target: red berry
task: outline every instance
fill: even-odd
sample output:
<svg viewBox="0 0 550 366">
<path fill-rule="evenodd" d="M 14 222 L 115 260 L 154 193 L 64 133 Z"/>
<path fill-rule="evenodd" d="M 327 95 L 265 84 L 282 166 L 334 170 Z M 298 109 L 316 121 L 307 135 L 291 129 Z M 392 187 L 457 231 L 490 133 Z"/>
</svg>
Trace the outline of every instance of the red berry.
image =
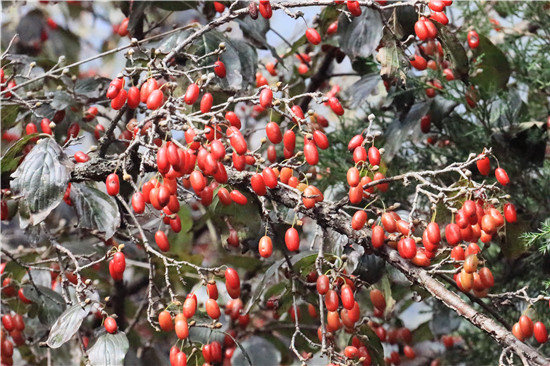
<svg viewBox="0 0 550 366">
<path fill-rule="evenodd" d="M 541 321 L 534 323 L 533 332 L 536 340 L 540 343 L 545 343 L 548 339 L 548 334 L 547 330 L 545 326 Z"/>
<path fill-rule="evenodd" d="M 531 319 L 527 316 L 526 315 L 522 315 L 519 320 L 519 324 L 520 326 L 521 332 L 524 338 L 530 338 L 533 333 L 533 323 Z"/>
<path fill-rule="evenodd" d="M 331 97 L 328 102 L 330 107 L 334 113 L 340 116 L 344 114 L 344 110 L 339 100 L 335 97 Z"/>
<path fill-rule="evenodd" d="M 159 314 L 158 319 L 159 325 L 162 330 L 166 332 L 170 332 L 174 329 L 174 325 L 171 314 L 167 311 L 163 311 Z"/>
<path fill-rule="evenodd" d="M 256 194 L 260 196 L 264 196 L 267 192 L 265 183 L 261 174 L 257 173 L 251 177 L 251 184 L 252 188 Z"/>
<path fill-rule="evenodd" d="M 117 174 L 116 173 L 112 173 L 107 177 L 106 182 L 106 186 L 107 192 L 109 195 L 114 196 L 118 194 L 119 192 L 119 178 Z"/>
<path fill-rule="evenodd" d="M 368 149 L 368 159 L 371 166 L 379 166 L 381 161 L 380 154 L 379 150 L 376 147 L 372 146 Z"/>
<path fill-rule="evenodd" d="M 89 156 L 85 153 L 81 151 L 77 151 L 74 156 L 77 163 L 83 163 L 88 161 L 89 160 Z"/>
<path fill-rule="evenodd" d="M 314 45 L 318 45 L 321 41 L 321 37 L 319 33 L 313 28 L 308 28 L 305 33 L 306 37 L 308 40 L 308 41 Z"/>
<path fill-rule="evenodd" d="M 495 171 L 495 176 L 497 180 L 500 184 L 504 186 L 508 185 L 510 181 L 508 175 L 504 169 L 499 167 Z"/>
<path fill-rule="evenodd" d="M 508 203 L 504 205 L 504 214 L 505 218 L 508 223 L 515 223 L 517 220 L 517 216 L 516 209 L 514 205 L 510 203 Z"/>
<path fill-rule="evenodd" d="M 210 110 L 213 104 L 213 97 L 211 93 L 205 93 L 201 99 L 200 105 L 200 109 L 202 113 L 208 113 Z"/>
<path fill-rule="evenodd" d="M 240 205 L 245 205 L 248 201 L 246 197 L 239 191 L 235 189 L 230 192 L 230 197 L 233 201 L 234 202 Z"/>
<path fill-rule="evenodd" d="M 159 230 L 155 233 L 155 241 L 160 250 L 164 251 L 165 252 L 169 250 L 170 249 L 170 245 L 168 239 L 166 235 L 163 231 Z"/>
<path fill-rule="evenodd" d="M 112 334 L 116 333 L 117 329 L 117 324 L 115 319 L 111 317 L 107 317 L 104 321 L 104 326 L 107 332 Z"/>
<path fill-rule="evenodd" d="M 225 272 L 226 286 L 229 288 L 236 289 L 240 288 L 240 281 L 238 273 L 232 268 L 227 268 Z"/>
<path fill-rule="evenodd" d="M 415 257 L 417 250 L 416 244 L 413 238 L 403 238 L 398 241 L 398 251 L 401 256 L 402 257 L 406 259 L 411 259 Z"/>
<path fill-rule="evenodd" d="M 273 246 L 271 238 L 267 236 L 263 236 L 260 240 L 259 242 L 259 246 L 258 247 L 259 253 L 262 257 L 267 258 L 271 256 L 273 250 Z"/>
<path fill-rule="evenodd" d="M 199 94 L 199 88 L 197 84 L 194 83 L 189 85 L 186 92 L 184 96 L 184 100 L 186 104 L 191 105 L 195 103 L 198 98 Z"/>
<path fill-rule="evenodd" d="M 333 312 L 337 310 L 339 302 L 338 295 L 335 290 L 330 289 L 325 295 L 325 304 L 328 311 Z"/>
<path fill-rule="evenodd" d="M 259 101 L 260 105 L 264 108 L 268 108 L 271 107 L 273 98 L 273 91 L 269 88 L 265 88 L 260 92 Z"/>
<path fill-rule="evenodd" d="M 285 242 L 286 246 L 289 251 L 297 251 L 299 248 L 300 241 L 298 231 L 294 228 L 292 227 L 288 229 L 287 230 L 285 234 Z"/>
<path fill-rule="evenodd" d="M 163 92 L 158 89 L 154 89 L 156 90 L 151 91 L 146 101 L 147 108 L 151 110 L 155 110 L 162 106 L 164 98 Z"/>
<path fill-rule="evenodd" d="M 219 319 L 219 318 L 221 314 L 219 306 L 215 299 L 209 298 L 206 303 L 205 305 L 208 316 L 213 319 Z"/>
<path fill-rule="evenodd" d="M 419 55 L 417 55 L 415 54 L 410 60 L 411 65 L 415 68 L 420 71 L 425 70 L 427 67 L 427 62 L 425 58 Z"/>
<path fill-rule="evenodd" d="M 279 125 L 275 122 L 269 122 L 266 126 L 266 133 L 267 137 L 271 143 L 275 144 L 279 144 L 283 139 L 280 129 Z"/>
<path fill-rule="evenodd" d="M 226 74 L 226 70 L 225 66 L 223 62 L 218 60 L 214 64 L 214 71 L 217 76 L 221 78 L 225 78 Z"/>
<path fill-rule="evenodd" d="M 366 212 L 362 210 L 358 210 L 353 216 L 352 218 L 351 225 L 354 230 L 361 230 L 364 226 L 367 220 L 367 214 Z"/>
<path fill-rule="evenodd" d="M 127 91 L 124 89 L 120 89 L 119 93 L 116 96 L 116 97 L 111 100 L 111 107 L 116 110 L 118 110 L 122 108 L 126 102 L 127 98 Z"/>
<path fill-rule="evenodd" d="M 348 11 L 354 16 L 358 17 L 359 16 L 362 14 L 362 9 L 361 11 L 360 5 L 358 1 L 351 0 L 347 0 L 347 3 L 346 3 Z"/>
<path fill-rule="evenodd" d="M 127 96 L 127 101 L 129 108 L 134 109 L 138 107 L 140 103 L 140 93 L 139 89 L 135 86 L 129 88 Z"/>
<path fill-rule="evenodd" d="M 468 44 L 470 48 L 474 49 L 478 47 L 480 42 L 479 36 L 477 32 L 474 30 L 472 30 L 468 32 L 467 37 Z"/>
</svg>

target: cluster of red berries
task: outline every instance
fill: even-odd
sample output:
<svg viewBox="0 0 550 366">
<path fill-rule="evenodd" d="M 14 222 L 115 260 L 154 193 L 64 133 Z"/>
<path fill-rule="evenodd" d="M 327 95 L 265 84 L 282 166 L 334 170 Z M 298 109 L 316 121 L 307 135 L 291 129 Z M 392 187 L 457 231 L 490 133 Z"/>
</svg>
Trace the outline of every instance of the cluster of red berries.
<svg viewBox="0 0 550 366">
<path fill-rule="evenodd" d="M 158 321 L 160 329 L 165 332 L 170 332 L 174 331 L 179 340 L 183 340 L 189 338 L 189 322 L 195 314 L 198 306 L 197 297 L 193 292 L 187 295 L 182 307 L 182 311 L 173 317 L 170 311 L 166 310 L 159 313 L 158 317 Z M 227 268 L 224 275 L 227 292 L 232 299 L 226 306 L 226 312 L 236 319 L 242 320 L 241 325 L 245 326 L 248 324 L 249 316 L 240 314 L 243 307 L 242 301 L 240 299 L 240 281 L 238 273 L 233 268 Z M 211 281 L 206 285 L 208 297 L 205 304 L 205 309 L 207 314 L 211 319 L 216 320 L 221 316 L 221 311 L 217 302 L 218 298 L 218 290 L 215 281 Z M 205 361 L 211 363 L 218 363 L 222 361 L 223 357 L 222 347 L 219 342 L 212 342 L 202 346 L 202 353 Z M 181 351 L 174 345 L 170 351 L 170 362 L 172 366 L 177 366 L 186 365 L 187 359 L 187 355 Z M 224 345 L 226 348 L 224 356 L 230 358 L 234 350 L 235 345 L 232 336 L 226 335 Z"/>
<path fill-rule="evenodd" d="M 13 365 L 14 344 L 17 347 L 25 344 L 25 339 L 22 332 L 26 328 L 22 314 L 14 314 L 9 313 L 2 316 L 2 329 L 0 334 L 1 362 L 4 365 Z M 8 334 L 11 339 L 8 339 Z"/>
<path fill-rule="evenodd" d="M 537 342 L 543 344 L 548 340 L 548 333 L 545 325 L 540 321 L 533 324 L 533 322 L 527 315 L 523 315 L 519 317 L 519 321 L 514 324 L 512 328 L 512 332 L 519 340 L 524 341 L 534 335 Z"/>
</svg>

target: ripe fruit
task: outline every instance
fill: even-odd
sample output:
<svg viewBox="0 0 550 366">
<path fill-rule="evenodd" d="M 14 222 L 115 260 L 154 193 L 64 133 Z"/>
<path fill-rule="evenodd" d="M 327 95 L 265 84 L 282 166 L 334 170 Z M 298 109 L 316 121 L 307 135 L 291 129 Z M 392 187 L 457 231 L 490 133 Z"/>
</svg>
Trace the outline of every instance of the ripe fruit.
<svg viewBox="0 0 550 366">
<path fill-rule="evenodd" d="M 480 42 L 478 33 L 474 30 L 472 30 L 468 32 L 467 37 L 468 44 L 470 48 L 474 49 L 478 47 Z"/>
<path fill-rule="evenodd" d="M 134 109 L 138 107 L 140 103 L 140 93 L 139 89 L 135 86 L 129 88 L 127 95 L 127 99 L 128 107 L 132 109 Z"/>
<path fill-rule="evenodd" d="M 160 327 L 163 331 L 168 332 L 172 331 L 174 328 L 174 323 L 173 323 L 171 314 L 167 311 L 165 310 L 160 313 L 158 318 L 159 324 Z"/>
<path fill-rule="evenodd" d="M 445 227 L 445 237 L 447 242 L 450 246 L 454 246 L 458 244 L 461 240 L 461 235 L 460 228 L 457 224 L 453 223 L 450 224 Z"/>
<path fill-rule="evenodd" d="M 485 267 L 484 267 L 479 270 L 479 272 L 480 278 L 483 284 L 486 288 L 490 288 L 494 286 L 494 280 L 493 275 L 489 268 Z"/>
<path fill-rule="evenodd" d="M 388 212 L 384 212 L 386 213 L 382 214 L 381 221 L 384 228 L 388 233 L 393 233 L 397 231 L 397 225 L 395 220 L 393 216 Z"/>
<path fill-rule="evenodd" d="M 533 332 L 533 323 L 531 319 L 527 316 L 526 315 L 522 315 L 519 320 L 519 324 L 520 326 L 521 332 L 524 338 L 528 338 L 532 336 Z"/>
<path fill-rule="evenodd" d="M 417 250 L 415 241 L 411 238 L 403 238 L 398 241 L 398 251 L 401 257 L 402 257 L 406 259 L 411 259 L 415 257 Z"/>
<path fill-rule="evenodd" d="M 189 319 L 190 318 L 195 314 L 197 306 L 197 299 L 195 294 L 191 293 L 192 294 L 188 294 L 184 302 L 183 306 L 182 313 L 184 317 Z M 177 316 L 176 319 L 177 321 Z"/>
<path fill-rule="evenodd" d="M 380 226 L 377 225 L 372 228 L 372 233 L 371 242 L 374 248 L 379 248 L 383 246 L 385 239 L 384 229 Z"/>
<path fill-rule="evenodd" d="M 264 108 L 268 108 L 271 107 L 273 98 L 273 91 L 269 88 L 264 88 L 260 93 L 259 97 L 259 101 L 260 105 Z"/>
<path fill-rule="evenodd" d="M 201 99 L 200 108 L 201 112 L 204 113 L 208 113 L 210 110 L 213 104 L 213 97 L 211 93 L 205 93 Z"/>
<path fill-rule="evenodd" d="M 246 197 L 242 193 L 235 189 L 230 192 L 230 197 L 233 201 L 234 202 L 240 205 L 245 205 L 248 201 Z"/>
<path fill-rule="evenodd" d="M 327 310 L 333 312 L 337 310 L 339 302 L 338 295 L 335 290 L 330 289 L 325 295 L 325 299 L 324 299 Z"/>
<path fill-rule="evenodd" d="M 186 317 L 182 314 L 178 314 L 175 319 L 175 330 L 176 334 L 179 339 L 185 339 L 189 336 L 189 332 L 188 323 Z"/>
<path fill-rule="evenodd" d="M 170 249 L 170 245 L 168 239 L 166 235 L 163 231 L 159 230 L 155 233 L 155 241 L 160 250 L 165 252 L 169 250 Z"/>
<path fill-rule="evenodd" d="M 478 170 L 482 175 L 486 176 L 489 174 L 490 170 L 490 160 L 488 157 L 484 157 L 476 162 L 476 167 L 477 165 Z M 482 155 L 481 153 L 480 156 Z"/>
<path fill-rule="evenodd" d="M 104 321 L 104 326 L 107 332 L 112 334 L 116 333 L 117 329 L 117 324 L 115 319 L 111 317 L 107 317 Z"/>
<path fill-rule="evenodd" d="M 75 160 L 78 163 L 83 163 L 88 161 L 89 160 L 89 156 L 85 153 L 81 151 L 78 151 L 74 154 Z"/>
<path fill-rule="evenodd" d="M 219 318 L 221 314 L 218 303 L 214 299 L 210 298 L 211 299 L 208 299 L 205 305 L 208 316 L 213 319 L 217 319 Z"/>
<path fill-rule="evenodd" d="M 194 83 L 193 83 L 188 86 L 188 87 L 186 92 L 184 96 L 184 100 L 186 104 L 191 105 L 195 103 L 198 98 L 199 92 L 200 91 L 198 85 Z"/>
<path fill-rule="evenodd" d="M 421 17 L 415 24 L 414 26 L 415 32 L 418 38 L 422 41 L 428 39 L 429 35 L 427 27 L 425 22 L 426 18 L 425 17 Z"/>
<path fill-rule="evenodd" d="M 348 310 L 349 310 L 353 309 L 355 302 L 353 291 L 349 285 L 343 285 L 341 289 L 340 296 L 342 303 L 343 307 Z"/>
<path fill-rule="evenodd" d="M 214 72 L 217 76 L 221 78 L 225 78 L 226 74 L 226 70 L 225 65 L 223 62 L 219 60 L 214 63 Z"/>
<path fill-rule="evenodd" d="M 308 41 L 314 45 L 318 45 L 321 41 L 321 37 L 319 33 L 313 28 L 308 28 L 305 33 L 306 37 L 308 40 Z"/>
<path fill-rule="evenodd" d="M 504 186 L 508 185 L 510 181 L 508 175 L 504 169 L 499 167 L 495 171 L 495 176 L 497 180 L 500 184 Z"/>
<path fill-rule="evenodd" d="M 367 220 L 367 214 L 364 210 L 359 210 L 354 214 L 352 218 L 351 225 L 354 230 L 361 230 L 364 226 Z"/>
<path fill-rule="evenodd" d="M 420 71 L 425 70 L 427 67 L 427 62 L 425 58 L 419 55 L 415 54 L 410 60 L 411 65 L 415 68 Z"/>
<path fill-rule="evenodd" d="M 518 339 L 521 341 L 523 341 L 525 337 L 524 336 L 521 331 L 521 328 L 519 323 L 515 323 L 513 326 L 512 331 L 513 335 Z"/>
<path fill-rule="evenodd" d="M 119 178 L 117 174 L 116 173 L 112 173 L 110 174 L 109 174 L 106 180 L 106 189 L 108 194 L 112 196 L 116 196 L 119 192 Z"/>
<path fill-rule="evenodd" d="M 432 223 L 429 223 L 426 229 L 428 238 L 431 243 L 436 244 L 440 242 L 441 240 L 440 229 L 438 224 L 434 222 L 430 222 Z"/>
<path fill-rule="evenodd" d="M 380 157 L 380 153 L 378 149 L 376 147 L 372 146 L 368 149 L 368 159 L 371 166 L 379 166 L 381 158 Z"/>
<path fill-rule="evenodd" d="M 326 32 L 327 34 L 328 35 L 332 35 L 336 33 L 338 29 L 338 21 L 335 21 L 329 25 Z"/>
<path fill-rule="evenodd" d="M 14 328 L 15 330 L 15 325 L 12 316 L 8 314 L 2 316 L 2 324 L 6 330 L 6 331 L 11 332 Z"/>
<path fill-rule="evenodd" d="M 264 196 L 267 192 L 265 183 L 262 174 L 256 173 L 251 178 L 251 184 L 252 188 L 256 194 L 260 196 Z"/>
<path fill-rule="evenodd" d="M 328 102 L 330 107 L 334 113 L 340 116 L 344 114 L 344 110 L 339 100 L 335 97 L 331 97 Z"/>
<path fill-rule="evenodd" d="M 347 0 L 347 3 L 346 3 L 348 11 L 354 16 L 358 17 L 359 16 L 362 14 L 362 9 L 361 11 L 360 5 L 358 1 L 351 0 Z"/>
<path fill-rule="evenodd" d="M 160 90 L 156 89 L 151 92 L 148 97 L 146 101 L 147 108 L 151 110 L 155 110 L 162 106 L 164 97 L 163 92 Z"/>
<path fill-rule="evenodd" d="M 227 268 L 225 272 L 226 286 L 228 288 L 236 289 L 240 288 L 240 281 L 238 273 L 234 269 L 230 268 Z"/>
<path fill-rule="evenodd" d="M 540 343 L 545 343 L 548 339 L 548 334 L 547 330 L 545 326 L 542 322 L 539 321 L 534 324 L 533 328 L 533 332 L 536 340 Z"/>
<path fill-rule="evenodd" d="M 320 276 L 319 276 L 316 282 L 316 288 L 318 293 L 322 295 L 324 295 L 328 292 L 329 288 L 329 279 L 327 275 L 322 275 Z"/>
<path fill-rule="evenodd" d="M 299 248 L 300 241 L 298 231 L 294 228 L 292 227 L 288 229 L 287 230 L 285 234 L 285 242 L 286 246 L 289 251 L 297 251 Z"/>
<path fill-rule="evenodd" d="M 260 239 L 258 248 L 259 252 L 259 253 L 262 257 L 267 258 L 271 256 L 273 250 L 273 246 L 271 238 L 268 236 L 264 236 Z"/>
<path fill-rule="evenodd" d="M 127 93 L 125 89 L 121 89 L 117 95 L 116 96 L 116 97 L 111 100 L 111 107 L 116 110 L 118 110 L 122 108 L 126 102 L 127 98 Z"/>
<path fill-rule="evenodd" d="M 516 209 L 514 205 L 510 203 L 508 203 L 504 205 L 504 214 L 505 218 L 508 223 L 515 223 L 517 220 L 517 216 Z"/>
<path fill-rule="evenodd" d="M 374 307 L 379 310 L 384 311 L 386 307 L 386 302 L 383 294 L 380 290 L 376 289 L 374 289 L 370 291 L 370 299 Z"/>
<path fill-rule="evenodd" d="M 267 187 L 271 188 L 272 189 L 276 187 L 278 183 L 277 181 L 277 177 L 273 169 L 269 167 L 267 167 L 263 169 L 262 173 L 263 179 Z"/>
<path fill-rule="evenodd" d="M 283 139 L 283 137 L 281 133 L 280 128 L 278 124 L 274 122 L 269 122 L 266 126 L 266 133 L 267 137 L 271 143 L 275 144 L 279 144 Z"/>
<path fill-rule="evenodd" d="M 305 142 L 304 145 L 304 155 L 306 160 L 308 164 L 312 165 L 316 165 L 319 161 L 319 157 L 318 150 L 314 143 L 310 141 L 311 142 Z"/>
<path fill-rule="evenodd" d="M 358 356 L 359 352 L 357 348 L 353 346 L 347 346 L 344 350 L 344 355 L 348 358 L 352 359 L 356 359 Z"/>
</svg>

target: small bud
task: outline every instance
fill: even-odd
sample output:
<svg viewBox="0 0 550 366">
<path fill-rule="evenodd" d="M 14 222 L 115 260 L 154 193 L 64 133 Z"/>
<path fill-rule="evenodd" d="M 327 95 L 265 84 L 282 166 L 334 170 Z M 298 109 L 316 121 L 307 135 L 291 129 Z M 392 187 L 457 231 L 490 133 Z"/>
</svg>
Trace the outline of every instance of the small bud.
<svg viewBox="0 0 550 366">
<path fill-rule="evenodd" d="M 262 137 L 260 141 L 262 145 L 263 144 L 267 142 L 267 141 L 266 137 Z"/>
<path fill-rule="evenodd" d="M 90 279 L 86 279 L 85 281 L 85 285 L 88 286 L 92 283 L 92 280 Z M 90 300 L 91 301 L 88 297 L 86 300 L 86 301 Z"/>
<path fill-rule="evenodd" d="M 371 122 L 374 121 L 375 117 L 375 115 L 371 113 L 371 114 L 368 115 L 368 119 L 370 123 Z"/>
<path fill-rule="evenodd" d="M 108 296 L 104 298 L 104 300 L 105 302 L 109 302 L 110 301 L 110 297 Z"/>
<path fill-rule="evenodd" d="M 307 113 L 309 116 L 313 116 L 315 112 L 314 111 L 313 109 L 309 109 L 307 112 Z"/>
<path fill-rule="evenodd" d="M 132 38 L 131 40 L 131 44 L 133 45 L 137 45 L 138 44 L 138 40 L 136 38 Z"/>
<path fill-rule="evenodd" d="M 126 244 L 121 244 L 118 246 L 118 250 L 121 251 L 124 249 L 125 245 Z"/>
<path fill-rule="evenodd" d="M 62 71 L 62 74 L 68 74 L 69 73 L 69 69 L 68 68 L 64 68 Z"/>
<path fill-rule="evenodd" d="M 219 48 L 223 50 L 224 48 L 225 50 L 226 46 L 225 42 L 221 42 L 219 45 Z"/>
<path fill-rule="evenodd" d="M 222 327 L 222 323 L 218 322 L 214 324 L 214 326 L 216 329 L 220 329 Z"/>
<path fill-rule="evenodd" d="M 36 106 L 37 108 L 41 106 L 42 104 L 42 102 L 38 102 L 35 104 L 35 108 Z"/>
<path fill-rule="evenodd" d="M 381 155 L 385 153 L 385 149 L 384 148 L 380 148 L 379 151 Z"/>
<path fill-rule="evenodd" d="M 56 126 L 55 122 L 50 122 L 49 127 L 52 129 L 54 129 Z"/>
<path fill-rule="evenodd" d="M 234 101 L 234 97 L 232 96 L 230 96 L 227 100 L 228 103 L 233 103 Z"/>
<path fill-rule="evenodd" d="M 272 103 L 273 106 L 279 106 L 281 103 L 282 102 L 278 99 L 274 99 Z"/>
<path fill-rule="evenodd" d="M 89 151 L 92 152 L 97 150 L 97 145 L 92 145 L 89 147 Z"/>
</svg>

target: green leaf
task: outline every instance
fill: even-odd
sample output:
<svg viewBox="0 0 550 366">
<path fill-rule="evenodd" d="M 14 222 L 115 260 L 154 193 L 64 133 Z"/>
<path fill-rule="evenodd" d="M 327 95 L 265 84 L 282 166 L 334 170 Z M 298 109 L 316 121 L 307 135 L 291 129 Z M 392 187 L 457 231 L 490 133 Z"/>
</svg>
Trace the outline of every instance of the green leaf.
<svg viewBox="0 0 550 366">
<path fill-rule="evenodd" d="M 423 341 L 429 341 L 434 339 L 434 337 L 430 329 L 430 323 L 431 322 L 427 321 L 418 326 L 412 333 L 412 336 L 415 341 L 415 343 L 419 343 Z"/>
<path fill-rule="evenodd" d="M 355 109 L 364 104 L 372 93 L 372 92 L 376 90 L 381 80 L 379 73 L 364 75 L 360 80 L 356 81 L 348 90 L 350 107 Z"/>
<path fill-rule="evenodd" d="M 42 324 L 49 326 L 56 321 L 65 309 L 65 303 L 61 295 L 47 287 L 40 286 L 27 285 L 23 287 L 23 292 L 26 297 L 33 302 L 33 306 L 37 306 L 38 312 L 38 316 Z"/>
<path fill-rule="evenodd" d="M 105 333 L 99 337 L 93 346 L 88 351 L 89 360 L 93 366 L 108 366 L 123 365 L 125 356 L 129 348 L 129 342 L 124 332 L 119 331 L 115 334 Z"/>
<path fill-rule="evenodd" d="M 381 64 L 380 74 L 384 80 L 391 80 L 398 78 L 405 82 L 406 76 L 402 70 L 409 66 L 409 62 L 405 57 L 401 49 L 397 45 L 395 40 L 389 32 L 385 31 L 383 39 L 384 47 L 380 48 L 376 57 L 376 58 Z"/>
<path fill-rule="evenodd" d="M 338 34 L 340 38 L 340 47 L 352 60 L 357 57 L 367 57 L 371 56 L 379 44 L 383 34 L 383 26 L 381 16 L 379 12 L 368 8 L 363 8 L 362 14 L 357 17 L 353 17 L 351 23 L 348 18 L 344 16 L 340 16 L 338 26 Z"/>
<path fill-rule="evenodd" d="M 14 126 L 15 122 L 16 122 L 19 111 L 19 106 L 17 105 L 9 105 L 7 106 L 3 106 L 0 111 L 1 119 L 1 127 L 3 131 L 4 131 Z"/>
<path fill-rule="evenodd" d="M 424 101 L 414 105 L 402 120 L 398 117 L 390 123 L 385 132 L 386 136 L 388 137 L 384 146 L 385 151 L 385 161 L 389 163 L 399 151 L 403 143 L 410 137 L 411 133 L 413 134 L 413 140 L 419 139 L 421 137 L 420 124 L 420 119 L 427 113 L 430 108 L 431 101 Z"/>
<path fill-rule="evenodd" d="M 62 91 L 55 91 L 53 99 L 51 103 L 51 107 L 56 110 L 61 110 L 66 109 L 66 108 L 74 103 L 74 98 L 66 92 L 61 90 Z"/>
<path fill-rule="evenodd" d="M 49 31 L 49 46 L 53 48 L 52 52 L 52 56 L 65 55 L 67 60 L 68 64 L 75 62 L 79 60 L 80 50 L 80 38 L 75 34 L 67 29 L 61 27 L 57 27 L 57 29 Z"/>
<path fill-rule="evenodd" d="M 21 195 L 21 201 L 28 206 L 30 216 L 29 220 L 32 225 L 36 225 L 45 219 L 51 211 L 57 207 L 61 201 L 66 190 L 69 180 L 69 174 L 73 167 L 73 163 L 65 155 L 56 141 L 51 138 L 45 138 L 38 141 L 35 147 L 31 150 L 22 163 L 12 175 L 14 179 L 11 183 L 12 189 L 16 195 Z"/>
<path fill-rule="evenodd" d="M 223 333 L 225 338 L 225 336 L 229 336 L 234 342 L 238 347 L 242 354 L 246 360 L 249 366 L 252 366 L 253 364 L 246 350 L 240 342 L 235 339 L 232 335 L 226 332 L 222 332 L 218 330 L 214 330 L 214 332 Z"/>
<path fill-rule="evenodd" d="M 240 69 L 243 77 L 243 86 L 255 85 L 255 77 L 257 69 L 258 62 L 258 58 L 256 50 L 252 46 L 246 42 L 239 40 L 232 40 L 232 45 L 235 49 L 239 56 L 241 67 Z"/>
<path fill-rule="evenodd" d="M 240 347 L 235 352 L 232 358 L 232 365 L 237 366 L 249 365 L 278 366 L 281 360 L 281 355 L 280 353 L 273 344 L 263 338 L 256 336 L 251 336 L 251 337 L 242 342 Z"/>
<path fill-rule="evenodd" d="M 374 365 L 385 365 L 384 356 L 384 351 L 380 340 L 374 331 L 367 324 L 363 324 L 359 329 L 357 334 L 366 346 L 372 359 Z"/>
<path fill-rule="evenodd" d="M 95 188 L 85 184 L 73 183 L 71 186 L 71 201 L 73 202 L 79 222 L 79 227 L 97 231 L 100 233 L 104 233 L 103 237 L 107 239 L 111 238 L 120 224 L 120 216 L 117 204 L 114 198 Z"/>
<path fill-rule="evenodd" d="M 476 65 L 480 72 L 471 78 L 472 82 L 486 91 L 492 91 L 505 88 L 511 73 L 511 69 L 509 63 L 505 54 L 486 37 L 483 35 L 479 34 L 479 38 L 480 42 L 478 47 L 473 50 L 474 57 L 481 58 L 481 62 Z"/>
<path fill-rule="evenodd" d="M 468 62 L 468 58 L 461 42 L 457 39 L 455 34 L 451 32 L 447 27 L 443 26 L 436 22 L 434 22 L 438 29 L 438 39 L 441 41 L 442 47 L 447 55 L 450 62 L 450 68 L 457 77 L 466 82 L 468 78 L 469 67 Z"/>
<path fill-rule="evenodd" d="M 283 263 L 285 262 L 285 259 L 281 259 L 272 264 L 265 272 L 260 282 L 256 287 L 246 307 L 245 306 L 244 314 L 247 314 L 255 303 L 260 297 L 263 291 L 267 289 L 267 284 L 273 279 L 275 274 Z"/>
<path fill-rule="evenodd" d="M 57 320 L 52 326 L 47 342 L 48 346 L 52 348 L 58 348 L 71 339 L 81 326 L 83 320 L 88 314 L 90 310 L 89 306 L 83 308 L 78 304 L 76 304 L 66 310 Z"/>
<path fill-rule="evenodd" d="M 84 79 L 79 79 L 75 82 L 74 91 L 76 94 L 80 94 L 86 98 L 100 98 L 103 94 L 109 82 L 108 78 L 86 78 Z"/>
<path fill-rule="evenodd" d="M 7 150 L 0 160 L 1 170 L 2 174 L 6 172 L 10 172 L 16 169 L 20 159 L 23 157 L 21 156 L 16 156 L 21 153 L 29 141 L 33 138 L 37 137 L 40 134 L 32 134 L 24 136 L 20 139 Z"/>
</svg>

